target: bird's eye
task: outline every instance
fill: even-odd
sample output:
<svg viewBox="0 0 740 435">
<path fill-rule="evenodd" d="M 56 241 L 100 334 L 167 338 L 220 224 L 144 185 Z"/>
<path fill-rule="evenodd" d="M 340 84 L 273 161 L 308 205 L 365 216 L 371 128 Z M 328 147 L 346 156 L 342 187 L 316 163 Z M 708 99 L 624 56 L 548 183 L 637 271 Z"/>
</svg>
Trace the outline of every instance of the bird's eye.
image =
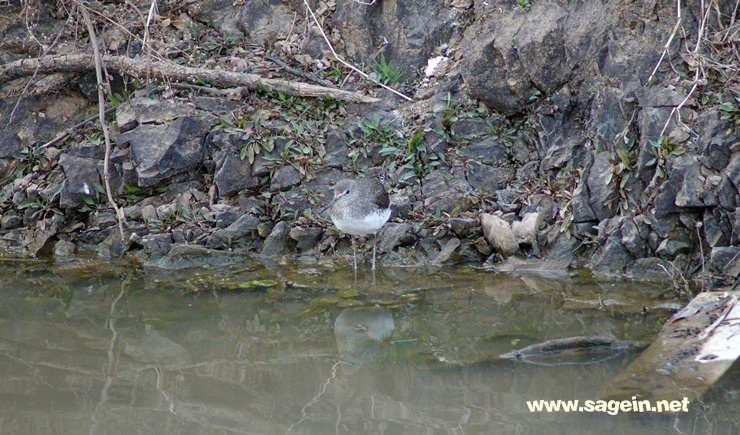
<svg viewBox="0 0 740 435">
<path fill-rule="evenodd" d="M 344 193 L 345 195 L 349 195 L 350 193 L 350 189 L 347 189 Z"/>
</svg>

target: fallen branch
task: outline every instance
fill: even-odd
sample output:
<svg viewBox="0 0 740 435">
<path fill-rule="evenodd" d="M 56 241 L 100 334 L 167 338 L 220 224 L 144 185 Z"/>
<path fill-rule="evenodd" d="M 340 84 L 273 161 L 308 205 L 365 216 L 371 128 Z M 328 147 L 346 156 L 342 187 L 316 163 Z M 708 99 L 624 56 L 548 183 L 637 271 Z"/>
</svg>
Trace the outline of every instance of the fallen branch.
<svg viewBox="0 0 740 435">
<path fill-rule="evenodd" d="M 207 83 L 216 87 L 242 87 L 254 91 L 261 87 L 268 90 L 285 92 L 295 95 L 307 97 L 321 97 L 328 96 L 337 100 L 361 103 L 373 103 L 381 101 L 376 98 L 352 92 L 315 85 L 278 79 L 269 79 L 253 74 L 188 67 L 165 61 L 147 62 L 142 59 L 133 59 L 121 56 L 105 55 L 101 59 L 108 71 L 139 78 L 147 78 L 147 70 L 151 67 L 151 73 L 155 76 L 165 77 L 173 81 L 186 81 L 192 83 Z M 40 74 L 63 72 L 86 72 L 94 70 L 95 62 L 92 54 L 71 54 L 67 55 L 46 56 L 36 59 L 21 59 L 0 66 L 0 84 L 22 77 L 30 76 L 36 71 Z"/>
</svg>

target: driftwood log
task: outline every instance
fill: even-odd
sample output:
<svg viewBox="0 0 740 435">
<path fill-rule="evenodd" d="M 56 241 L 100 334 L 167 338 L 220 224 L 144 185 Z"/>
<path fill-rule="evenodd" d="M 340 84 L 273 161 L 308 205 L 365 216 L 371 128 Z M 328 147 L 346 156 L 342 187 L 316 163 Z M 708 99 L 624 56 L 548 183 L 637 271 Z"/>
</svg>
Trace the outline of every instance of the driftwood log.
<svg viewBox="0 0 740 435">
<path fill-rule="evenodd" d="M 166 78 L 172 81 L 185 81 L 191 83 L 206 83 L 219 88 L 230 88 L 239 87 L 254 91 L 261 86 L 267 90 L 280 91 L 304 97 L 319 97 L 328 96 L 337 100 L 359 103 L 376 103 L 380 99 L 344 90 L 309 84 L 278 79 L 268 79 L 255 74 L 187 67 L 167 61 L 149 61 L 143 58 L 135 59 L 120 56 L 102 55 L 102 61 L 108 71 L 139 78 L 146 78 L 149 71 L 154 77 Z M 95 67 L 93 54 L 71 54 L 46 56 L 39 58 L 17 60 L 0 66 L 0 84 L 19 78 L 33 75 L 66 72 L 84 72 L 93 71 Z"/>
</svg>

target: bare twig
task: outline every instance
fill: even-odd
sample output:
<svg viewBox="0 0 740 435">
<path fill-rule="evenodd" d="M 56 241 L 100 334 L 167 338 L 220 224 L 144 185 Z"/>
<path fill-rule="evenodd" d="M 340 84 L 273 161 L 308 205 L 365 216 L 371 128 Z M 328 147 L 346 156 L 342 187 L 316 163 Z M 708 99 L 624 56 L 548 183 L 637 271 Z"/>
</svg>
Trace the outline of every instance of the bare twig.
<svg viewBox="0 0 740 435">
<path fill-rule="evenodd" d="M 267 56 L 267 59 L 275 63 L 285 70 L 291 74 L 295 75 L 320 84 L 328 87 L 333 85 L 331 82 L 317 78 L 312 77 L 305 73 L 301 71 L 291 67 L 284 62 L 272 56 Z"/>
<path fill-rule="evenodd" d="M 305 5 L 326 43 L 332 54 L 338 61 L 359 74 L 364 78 L 388 90 L 409 101 L 413 101 L 413 99 L 386 85 L 381 83 L 359 69 L 345 60 L 337 54 L 325 33 L 322 27 L 310 6 L 307 0 L 303 0 Z"/>
<path fill-rule="evenodd" d="M 102 62 L 94 26 L 86 7 L 83 5 L 78 5 L 87 25 L 91 44 L 93 49 L 98 92 L 98 113 L 100 125 L 103 132 L 105 143 L 104 168 L 104 185 L 109 203 L 115 211 L 117 217 L 121 241 L 125 243 L 125 235 L 123 225 L 125 218 L 122 209 L 120 209 L 114 199 L 110 185 L 110 162 L 111 144 L 109 131 L 106 124 L 105 115 L 105 96 L 103 88 L 104 83 Z"/>
<path fill-rule="evenodd" d="M 82 128 L 89 123 L 94 121 L 99 118 L 99 115 L 95 115 L 95 116 L 88 118 L 73 126 L 50 141 L 38 147 L 40 149 L 46 148 L 54 145 L 64 140 L 70 136 L 71 132 L 75 131 Z M 115 107 L 110 107 L 104 110 L 106 116 L 114 111 L 115 111 Z"/>
<path fill-rule="evenodd" d="M 676 1 L 677 5 L 676 8 L 677 11 L 676 16 L 676 22 L 670 35 L 665 45 L 661 56 L 648 79 L 646 84 L 650 84 L 654 78 L 657 71 L 662 62 L 669 50 L 672 42 L 681 24 L 682 19 L 681 16 L 681 0 Z"/>
</svg>

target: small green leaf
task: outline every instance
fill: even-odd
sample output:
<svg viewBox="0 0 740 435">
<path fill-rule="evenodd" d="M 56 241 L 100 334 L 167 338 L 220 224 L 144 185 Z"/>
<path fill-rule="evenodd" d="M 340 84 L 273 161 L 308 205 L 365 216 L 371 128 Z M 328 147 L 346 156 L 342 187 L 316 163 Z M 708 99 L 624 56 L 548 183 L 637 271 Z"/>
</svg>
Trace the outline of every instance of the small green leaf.
<svg viewBox="0 0 740 435">
<path fill-rule="evenodd" d="M 105 189 L 100 183 L 94 182 L 93 181 L 92 185 L 95 191 L 96 191 L 101 194 L 105 194 L 106 193 Z"/>
</svg>

